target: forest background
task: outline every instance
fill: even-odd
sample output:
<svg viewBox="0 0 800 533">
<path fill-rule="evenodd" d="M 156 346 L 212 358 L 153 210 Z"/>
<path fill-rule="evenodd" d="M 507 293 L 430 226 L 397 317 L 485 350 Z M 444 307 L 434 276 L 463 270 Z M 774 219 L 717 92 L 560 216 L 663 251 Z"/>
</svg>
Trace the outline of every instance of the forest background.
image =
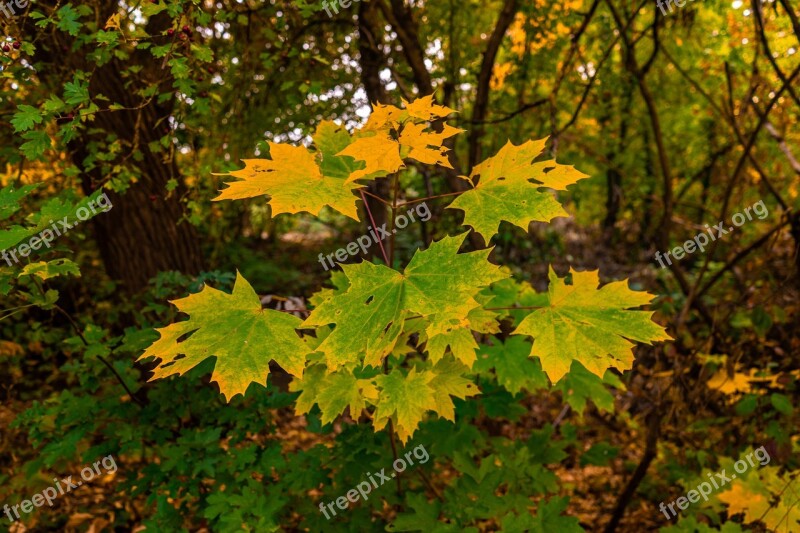
<svg viewBox="0 0 800 533">
<path fill-rule="evenodd" d="M 800 209 L 800 8 L 794 0 L 690 2 L 665 14 L 650 0 L 363 0 L 328 16 L 320 2 L 145 0 L 141 2 L 40 0 L 0 20 L 0 249 L 10 249 L 105 194 L 112 205 L 11 267 L 0 262 L 0 505 L 14 505 L 109 455 L 117 468 L 18 518 L 0 514 L 0 530 L 313 531 L 799 531 L 797 417 L 799 363 Z M 406 435 L 396 415 L 381 429 L 365 373 L 345 392 L 327 382 L 311 400 L 287 366 L 273 361 L 244 395 L 232 397 L 212 375 L 215 352 L 184 376 L 150 381 L 158 364 L 146 356 L 163 327 L 186 318 L 173 303 L 192 294 L 231 293 L 239 275 L 267 308 L 304 321 L 335 292 L 347 290 L 343 275 L 323 270 L 317 260 L 392 220 L 394 202 L 424 199 L 432 214 L 345 263 L 372 262 L 403 270 L 417 255 L 465 234 L 460 256 L 486 249 L 487 260 L 513 277 L 467 296 L 493 300 L 495 330 L 470 332 L 477 359 Z M 430 96 L 429 132 L 464 130 L 439 139 L 435 165 L 415 161 L 356 184 L 353 217 L 329 207 L 314 212 L 276 208 L 276 195 L 213 202 L 250 159 L 278 159 L 282 145 L 310 146 L 333 120 L 338 135 L 358 137 L 378 110 L 399 109 L 394 127 L 410 127 L 408 108 Z M 621 280 L 627 291 L 652 294 L 645 309 L 670 338 L 639 339 L 628 364 L 606 364 L 599 373 L 574 365 L 563 379 L 550 379 L 547 357 L 532 354 L 531 337 L 511 334 L 558 283 L 576 287 L 585 271 L 598 271 L 600 286 Z M 453 197 L 485 182 L 469 179 L 504 147 L 547 138 L 543 156 L 587 176 L 551 191 L 569 216 L 504 218 L 495 236 L 473 231 L 465 210 L 447 208 Z M 328 521 L 319 509 L 419 445 L 431 456 Z M 655 253 L 684 248 L 694 237 L 760 201 L 769 210 L 662 269 Z M 686 508 L 678 499 L 725 468 L 729 475 L 754 450 L 770 458 Z M 396 350 L 387 358 L 409 379 L 408 354 Z M 419 330 L 408 337 L 420 357 L 426 348 Z M 677 516 L 663 514 L 658 504 L 676 501 Z M 317 197 L 309 187 L 295 201 Z M 556 337 L 552 351 L 566 350 Z"/>
</svg>

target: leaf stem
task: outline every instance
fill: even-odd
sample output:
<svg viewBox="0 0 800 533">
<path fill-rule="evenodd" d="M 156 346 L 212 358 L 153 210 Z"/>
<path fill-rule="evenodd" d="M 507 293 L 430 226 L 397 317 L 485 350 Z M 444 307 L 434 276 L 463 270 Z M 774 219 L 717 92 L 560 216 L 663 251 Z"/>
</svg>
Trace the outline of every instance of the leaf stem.
<svg viewBox="0 0 800 533">
<path fill-rule="evenodd" d="M 361 189 L 361 193 L 363 202 L 373 228 L 375 228 L 375 221 L 365 197 L 364 198 L 365 193 L 364 189 Z M 385 262 L 387 266 L 391 267 L 387 254 L 382 244 L 382 240 L 378 240 L 379 245 Z M 371 196 L 375 196 L 373 194 L 367 193 Z M 381 200 L 388 205 L 382 198 Z"/>
<path fill-rule="evenodd" d="M 454 192 L 431 196 L 408 201 L 405 202 L 396 206 L 398 208 L 402 207 L 416 203 L 423 202 L 429 200 L 435 199 L 457 195 L 463 194 L 463 190 L 459 192 Z"/>
<path fill-rule="evenodd" d="M 363 199 L 363 195 L 367 195 L 379 201 L 388 207 L 391 207 L 391 204 L 384 199 L 379 196 L 367 191 L 366 188 L 363 188 L 359 190 L 362 195 Z"/>
</svg>

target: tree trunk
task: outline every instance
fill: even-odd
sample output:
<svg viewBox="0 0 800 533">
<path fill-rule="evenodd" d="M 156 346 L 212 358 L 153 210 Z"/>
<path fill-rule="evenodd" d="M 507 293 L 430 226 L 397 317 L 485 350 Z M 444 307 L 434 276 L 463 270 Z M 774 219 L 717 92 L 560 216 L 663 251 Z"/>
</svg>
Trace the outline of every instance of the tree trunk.
<svg viewBox="0 0 800 533">
<path fill-rule="evenodd" d="M 161 271 L 178 270 L 187 274 L 198 274 L 204 266 L 197 233 L 194 227 L 183 219 L 182 199 L 187 191 L 173 158 L 151 152 L 148 144 L 158 140 L 165 132 L 166 119 L 172 112 L 172 102 L 157 103 L 154 99 L 142 107 L 142 98 L 135 92 L 148 84 L 159 83 L 159 93 L 171 90 L 172 78 L 162 70 L 162 64 L 145 51 L 136 50 L 125 61 L 116 58 L 101 67 L 87 61 L 83 50 L 67 52 L 71 39 L 61 32 L 38 32 L 33 26 L 33 20 L 26 20 L 27 34 L 38 34 L 39 40 L 35 61 L 64 67 L 39 72 L 41 84 L 51 87 L 61 87 L 76 69 L 91 73 L 89 92 L 93 101 L 100 94 L 130 110 L 119 110 L 96 113 L 90 126 L 68 145 L 72 161 L 82 170 L 82 188 L 87 195 L 102 186 L 111 177 L 98 165 L 86 171 L 84 165 L 92 143 L 103 145 L 108 138 L 115 138 L 123 145 L 123 158 L 135 160 L 137 179 L 124 194 L 108 193 L 113 209 L 92 219 L 99 248 L 108 276 L 122 282 L 124 292 L 135 293 L 146 287 L 148 280 Z M 149 20 L 148 33 L 158 36 L 172 23 L 167 14 L 163 13 Z M 99 7 L 98 20 L 106 20 L 119 6 L 113 2 L 103 2 Z M 130 65 L 144 66 L 135 78 L 122 76 Z M 171 178 L 179 184 L 171 193 L 167 194 L 166 185 Z M 128 169 L 131 165 L 120 161 Z"/>
</svg>

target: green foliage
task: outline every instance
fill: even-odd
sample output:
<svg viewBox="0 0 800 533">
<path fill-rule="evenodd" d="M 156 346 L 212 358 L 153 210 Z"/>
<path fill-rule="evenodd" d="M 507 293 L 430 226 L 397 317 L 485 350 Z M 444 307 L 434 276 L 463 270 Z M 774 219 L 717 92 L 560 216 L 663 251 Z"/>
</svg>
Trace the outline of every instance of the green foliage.
<svg viewBox="0 0 800 533">
<path fill-rule="evenodd" d="M 788 232 L 800 198 L 786 152 L 796 152 L 796 97 L 787 89 L 771 104 L 781 84 L 770 59 L 788 74 L 797 63 L 795 29 L 780 2 L 762 11 L 774 53 L 762 52 L 749 4 L 695 3 L 668 15 L 623 3 L 517 2 L 497 44 L 490 29 L 502 19 L 505 1 L 355 3 L 329 20 L 318 1 L 203 4 L 162 0 L 115 8 L 88 2 L 38 3 L 4 30 L 21 45 L 0 56 L 3 129 L 0 250 L 16 247 L 86 203 L 80 189 L 132 193 L 143 216 L 163 209 L 162 200 L 179 198 L 184 223 L 198 227 L 208 265 L 221 270 L 193 276 L 164 271 L 140 296 L 128 297 L 99 268 L 108 253 L 139 255 L 139 249 L 97 251 L 93 224 L 80 225 L 15 267 L 0 263 L 0 361 L 3 435 L 0 501 L 12 503 L 45 487 L 55 473 L 70 473 L 108 453 L 119 458 L 120 472 L 101 483 L 107 499 L 72 499 L 29 518 L 32 530 L 66 530 L 89 513 L 110 529 L 249 531 L 572 531 L 601 527 L 612 509 L 610 496 L 631 477 L 651 427 L 641 420 L 654 413 L 661 423 L 655 458 L 620 528 L 650 528 L 639 517 L 662 518 L 653 502 L 731 461 L 745 443 L 768 442 L 775 464 L 756 470 L 662 531 L 792 530 L 796 521 L 796 344 L 788 269 L 796 250 Z M 636 265 L 662 233 L 679 244 L 716 216 L 720 205 L 747 205 L 759 195 L 768 199 L 771 217 L 742 227 L 741 234 L 681 263 L 689 288 L 717 275 L 721 283 L 692 297 L 666 272 Z M 336 249 L 368 224 L 360 193 L 382 195 L 387 214 L 426 199 L 435 213 L 429 224 L 413 224 L 384 243 L 388 256 L 347 266 L 320 281 L 313 254 Z M 402 491 L 393 481 L 328 522 L 317 506 L 337 498 L 420 443 L 432 457 L 401 475 Z M 399 107 L 377 104 L 362 128 L 354 130 L 368 102 L 422 94 L 431 85 L 452 110 L 424 96 Z M 292 296 L 311 305 L 293 312 L 265 308 L 265 292 Z M 652 319 L 653 311 L 676 318 L 675 345 L 649 346 L 670 337 Z M 748 246 L 780 224 L 769 242 L 774 268 Z M 167 187 L 152 188 L 150 171 L 160 161 L 168 172 Z M 745 158 L 737 176 L 741 142 L 755 131 L 752 160 Z M 174 228 L 134 229 L 140 243 Z M 491 88 L 480 116 L 477 96 L 484 81 Z M 655 299 L 625 276 L 659 288 Z M 731 388 L 702 381 L 726 373 Z M 672 213 L 661 219 L 669 188 Z M 630 68 L 652 57 L 646 73 Z M 615 27 L 614 7 L 629 27 Z M 132 124 L 123 134 L 108 125 Z"/>
</svg>

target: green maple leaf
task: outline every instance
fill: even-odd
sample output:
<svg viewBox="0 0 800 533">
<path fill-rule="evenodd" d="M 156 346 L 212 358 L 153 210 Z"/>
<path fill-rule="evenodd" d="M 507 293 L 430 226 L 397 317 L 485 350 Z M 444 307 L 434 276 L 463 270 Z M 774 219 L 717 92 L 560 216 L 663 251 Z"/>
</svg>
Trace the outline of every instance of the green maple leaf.
<svg viewBox="0 0 800 533">
<path fill-rule="evenodd" d="M 606 371 L 602 378 L 590 372 L 581 364 L 577 361 L 573 361 L 570 371 L 566 374 L 554 385 L 553 390 L 561 390 L 563 400 L 572 407 L 576 413 L 582 414 L 588 401 L 591 400 L 600 411 L 613 412 L 614 408 L 614 396 L 605 385 L 610 385 L 619 389 L 624 389 L 624 385 L 612 371 Z"/>
<path fill-rule="evenodd" d="M 294 146 L 269 142 L 271 159 L 254 159 L 244 160 L 245 168 L 228 173 L 241 180 L 225 183 L 229 185 L 214 200 L 241 199 L 267 195 L 274 214 L 308 212 L 315 216 L 319 214 L 324 206 L 328 206 L 355 220 L 359 220 L 356 203 L 358 199 L 352 192 L 362 186 L 349 184 L 344 181 L 357 166 L 354 159 L 336 154 L 351 141 L 346 131 L 331 122 L 322 122 L 313 137 L 319 153 L 314 153 L 304 146 Z"/>
<path fill-rule="evenodd" d="M 549 533 L 555 531 L 562 533 L 581 533 L 585 530 L 579 525 L 579 519 L 573 516 L 566 516 L 563 514 L 567 509 L 569 499 L 566 497 L 555 497 L 547 501 L 541 500 L 538 505 L 537 513 L 533 518 L 526 514 L 521 516 L 521 521 L 516 521 L 517 525 L 524 525 L 524 531 L 535 533 Z M 504 529 L 512 524 L 504 520 L 503 525 Z"/>
<path fill-rule="evenodd" d="M 237 394 L 244 394 L 251 382 L 264 384 L 269 373 L 269 361 L 274 360 L 286 371 L 297 377 L 302 377 L 308 348 L 296 331 L 302 321 L 292 315 L 268 309 L 262 311 L 260 299 L 250 284 L 238 272 L 232 295 L 206 286 L 200 292 L 172 302 L 180 311 L 189 315 L 188 320 L 171 324 L 158 330 L 160 339 L 151 344 L 140 358 L 156 357 L 162 361 L 155 369 L 151 381 L 176 374 L 182 375 L 210 357 L 217 357 L 211 381 L 216 381 L 228 401 Z"/>
<path fill-rule="evenodd" d="M 345 291 L 329 293 L 302 325 L 308 327 L 335 324 L 335 328 L 317 349 L 324 354 L 327 367 L 331 371 L 363 355 L 365 365 L 378 366 L 384 356 L 392 351 L 403 329 L 404 320 L 412 316 L 419 315 L 435 323 L 437 316 L 451 317 L 460 314 L 464 316 L 481 304 L 474 298 L 484 287 L 509 275 L 487 261 L 489 249 L 458 255 L 458 250 L 466 234 L 453 237 L 446 237 L 422 251 L 417 251 L 402 273 L 384 266 L 365 262 L 342 266 L 349 283 Z"/>
<path fill-rule="evenodd" d="M 417 374 L 416 369 L 412 369 L 407 375 L 398 368 L 386 375 L 379 375 L 374 379 L 380 389 L 374 421 L 375 431 L 383 429 L 391 418 L 394 423 L 394 428 L 403 443 L 407 442 L 428 410 L 435 410 L 437 406 L 437 393 L 430 383 L 437 376 L 432 372 L 427 370 Z"/>
<path fill-rule="evenodd" d="M 476 362 L 471 369 L 475 373 L 482 373 L 494 368 L 498 383 L 514 395 L 524 388 L 530 391 L 548 388 L 548 382 L 539 362 L 530 358 L 531 348 L 531 343 L 521 336 L 511 336 L 505 342 L 495 339 L 494 346 L 481 346 Z"/>
<path fill-rule="evenodd" d="M 474 168 L 471 177 L 473 184 L 476 177 L 481 178 L 476 186 L 460 195 L 447 208 L 464 210 L 464 223 L 471 226 L 487 241 L 498 232 L 501 220 L 505 220 L 527 231 L 531 221 L 550 222 L 554 217 L 569 216 L 551 192 L 539 190 L 543 187 L 556 190 L 565 190 L 567 186 L 588 177 L 570 166 L 559 165 L 554 160 L 532 163 L 533 159 L 542 154 L 547 138 L 536 141 L 529 141 L 519 146 L 508 143 L 495 155 Z"/>
<path fill-rule="evenodd" d="M 650 303 L 654 296 L 646 292 L 629 290 L 626 281 L 608 283 L 598 290 L 599 280 L 598 271 L 578 272 L 571 270 L 572 285 L 567 285 L 564 278 L 558 278 L 550 266 L 548 296 L 546 307 L 534 311 L 523 320 L 514 332 L 518 335 L 528 335 L 534 338 L 531 355 L 539 357 L 544 370 L 554 383 L 568 372 L 573 361 L 577 360 L 589 371 L 601 377 L 608 368 L 628 369 L 632 366 L 634 345 L 630 340 L 650 344 L 654 341 L 671 340 L 664 328 L 651 320 L 653 311 L 629 310 Z"/>
</svg>

